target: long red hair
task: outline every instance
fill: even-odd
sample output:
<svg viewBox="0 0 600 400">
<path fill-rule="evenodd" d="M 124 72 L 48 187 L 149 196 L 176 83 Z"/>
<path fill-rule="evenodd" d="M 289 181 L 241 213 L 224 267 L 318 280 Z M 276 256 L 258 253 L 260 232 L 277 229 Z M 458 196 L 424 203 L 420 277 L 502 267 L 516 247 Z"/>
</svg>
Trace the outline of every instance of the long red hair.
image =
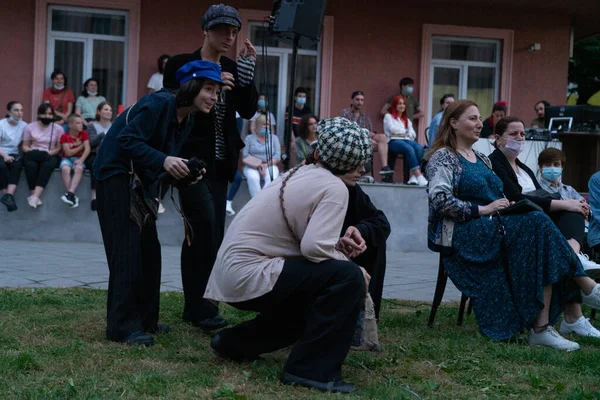
<svg viewBox="0 0 600 400">
<path fill-rule="evenodd" d="M 406 110 L 407 104 L 406 100 L 403 96 L 399 95 L 393 98 L 392 104 L 390 108 L 390 113 L 394 118 L 395 119 L 400 119 L 404 124 L 406 129 L 408 129 L 408 120 L 406 114 Z M 400 114 L 399 116 L 397 109 L 399 103 L 401 99 L 403 101 L 405 105 L 405 109 L 401 116 Z"/>
</svg>

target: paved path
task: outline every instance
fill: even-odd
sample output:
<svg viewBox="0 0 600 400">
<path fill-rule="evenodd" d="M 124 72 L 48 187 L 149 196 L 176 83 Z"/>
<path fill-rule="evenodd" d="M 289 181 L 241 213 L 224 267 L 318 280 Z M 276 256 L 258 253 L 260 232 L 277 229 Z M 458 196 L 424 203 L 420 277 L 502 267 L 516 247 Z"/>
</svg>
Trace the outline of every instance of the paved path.
<svg viewBox="0 0 600 400">
<path fill-rule="evenodd" d="M 108 272 L 103 245 L 92 243 L 16 241 L 0 241 L 0 287 L 81 287 L 107 289 L 108 281 Z M 438 255 L 432 252 L 418 252 L 410 253 L 388 252 L 388 263 L 383 297 L 409 300 L 432 301 L 437 277 Z M 162 246 L 163 261 L 161 291 L 182 291 L 179 262 L 180 254 L 180 246 Z M 460 294 L 449 280 L 443 301 L 460 300 Z"/>
</svg>

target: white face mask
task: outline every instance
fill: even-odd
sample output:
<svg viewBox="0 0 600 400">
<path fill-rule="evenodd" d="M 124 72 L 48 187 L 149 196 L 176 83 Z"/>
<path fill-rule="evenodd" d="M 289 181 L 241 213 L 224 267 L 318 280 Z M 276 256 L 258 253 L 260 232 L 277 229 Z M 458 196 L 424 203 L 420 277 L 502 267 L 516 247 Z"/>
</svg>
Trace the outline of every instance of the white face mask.
<svg viewBox="0 0 600 400">
<path fill-rule="evenodd" d="M 54 89 L 58 90 L 62 90 L 66 87 L 63 85 L 61 86 L 53 85 Z"/>
<path fill-rule="evenodd" d="M 88 94 L 88 95 L 92 96 L 96 96 L 97 94 L 97 92 L 92 92 L 88 90 L 86 90 Z"/>
<path fill-rule="evenodd" d="M 520 141 L 508 138 L 505 138 L 506 142 L 505 146 L 501 148 L 501 151 L 507 156 L 512 158 L 516 158 L 521 154 L 523 150 L 525 145 L 525 141 Z"/>
</svg>

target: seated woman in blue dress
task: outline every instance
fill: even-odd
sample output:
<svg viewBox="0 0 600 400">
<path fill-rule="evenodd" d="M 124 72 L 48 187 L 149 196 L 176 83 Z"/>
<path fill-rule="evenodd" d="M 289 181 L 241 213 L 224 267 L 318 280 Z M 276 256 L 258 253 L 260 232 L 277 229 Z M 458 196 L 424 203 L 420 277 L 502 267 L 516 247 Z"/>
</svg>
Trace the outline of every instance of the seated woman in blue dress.
<svg viewBox="0 0 600 400">
<path fill-rule="evenodd" d="M 563 338 L 553 327 L 568 302 L 581 302 L 581 298 L 595 308 L 600 308 L 600 288 L 585 273 L 579 260 L 565 239 L 549 217 L 541 211 L 499 216 L 497 212 L 509 206 L 511 202 L 504 197 L 502 181 L 493 173 L 489 159 L 471 147 L 478 140 L 483 126 L 477 104 L 467 100 L 461 100 L 450 105 L 447 109 L 436 140 L 433 145 L 433 154 L 427 168 L 429 184 L 429 212 L 428 243 L 430 248 L 441 253 L 444 267 L 457 288 L 472 299 L 480 332 L 494 340 L 507 340 L 524 328 L 530 329 L 529 344 L 571 351 L 580 348 L 577 343 Z"/>
</svg>

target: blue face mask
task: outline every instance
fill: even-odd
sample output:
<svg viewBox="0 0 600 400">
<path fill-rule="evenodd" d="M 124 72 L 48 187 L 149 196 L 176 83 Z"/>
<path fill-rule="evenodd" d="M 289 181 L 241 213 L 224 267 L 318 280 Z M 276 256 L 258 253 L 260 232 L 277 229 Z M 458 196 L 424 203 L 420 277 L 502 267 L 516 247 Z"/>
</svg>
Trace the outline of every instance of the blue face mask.
<svg viewBox="0 0 600 400">
<path fill-rule="evenodd" d="M 549 181 L 554 182 L 558 180 L 561 177 L 562 173 L 562 168 L 558 167 L 543 167 L 541 173 L 544 178 Z"/>
<path fill-rule="evenodd" d="M 410 86 L 408 87 L 407 87 L 405 91 L 406 91 L 406 94 L 412 94 L 414 90 L 414 88 Z"/>
<path fill-rule="evenodd" d="M 9 120 L 16 124 L 17 124 L 21 121 L 23 120 L 21 119 L 16 119 L 12 116 L 9 116 Z"/>
<path fill-rule="evenodd" d="M 262 137 L 263 136 L 270 134 L 270 130 L 268 130 L 268 129 L 264 127 L 260 129 L 259 133 Z"/>
<path fill-rule="evenodd" d="M 306 102 L 306 98 L 299 98 L 301 97 L 297 98 L 297 104 L 302 105 L 304 105 Z"/>
<path fill-rule="evenodd" d="M 263 108 L 267 107 L 266 106 L 266 101 L 262 99 L 258 100 L 258 107 Z"/>
</svg>

